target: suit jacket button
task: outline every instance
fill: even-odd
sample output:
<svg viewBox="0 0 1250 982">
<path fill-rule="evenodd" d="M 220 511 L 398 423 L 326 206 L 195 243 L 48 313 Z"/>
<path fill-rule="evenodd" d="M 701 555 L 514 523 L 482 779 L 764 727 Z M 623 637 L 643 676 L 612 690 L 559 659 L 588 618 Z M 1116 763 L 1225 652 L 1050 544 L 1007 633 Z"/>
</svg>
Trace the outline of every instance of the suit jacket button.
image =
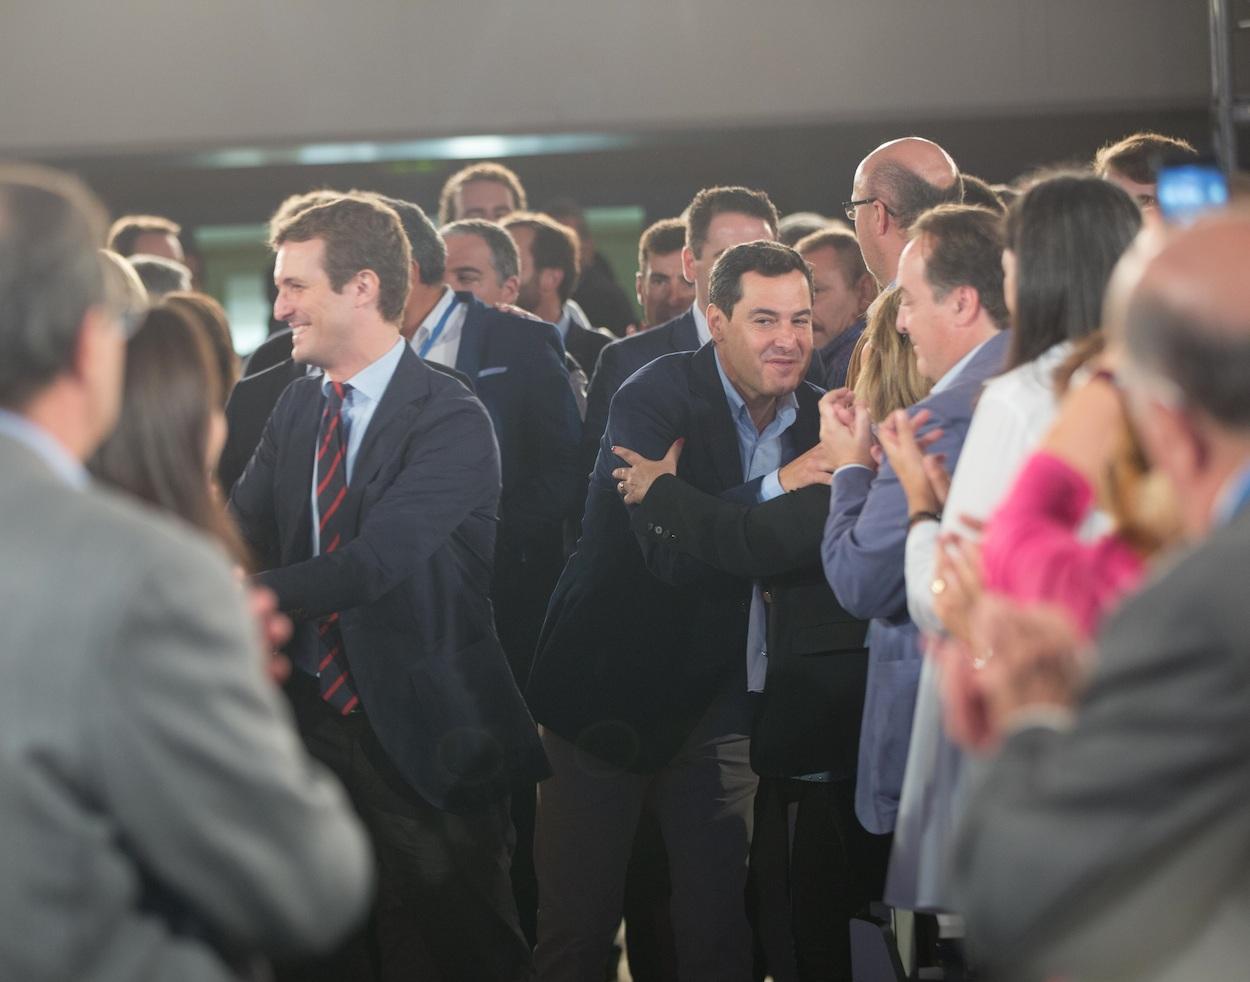
<svg viewBox="0 0 1250 982">
<path fill-rule="evenodd" d="M 665 531 L 661 526 L 657 525 L 654 528 L 654 532 L 657 537 L 661 537 Z"/>
<path fill-rule="evenodd" d="M 765 603 L 771 604 L 773 601 L 773 597 L 770 591 L 766 590 L 762 592 L 762 598 Z"/>
<path fill-rule="evenodd" d="M 670 542 L 674 542 L 678 540 L 678 534 L 674 531 L 669 530 L 667 538 Z"/>
</svg>

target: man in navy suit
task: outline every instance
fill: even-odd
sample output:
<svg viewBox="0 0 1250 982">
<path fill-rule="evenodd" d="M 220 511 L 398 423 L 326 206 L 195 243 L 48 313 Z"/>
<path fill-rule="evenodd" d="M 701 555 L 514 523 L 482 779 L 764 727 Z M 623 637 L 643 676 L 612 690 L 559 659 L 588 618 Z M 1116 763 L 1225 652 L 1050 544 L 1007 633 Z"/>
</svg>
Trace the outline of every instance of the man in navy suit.
<svg viewBox="0 0 1250 982">
<path fill-rule="evenodd" d="M 871 451 L 871 422 L 862 406 L 851 406 L 846 389 L 830 392 L 822 401 L 822 438 L 837 465 L 822 550 L 825 574 L 839 603 L 854 616 L 871 620 L 868 636 L 869 667 L 857 766 L 856 814 L 868 832 L 892 833 L 898 805 L 921 666 L 919 631 L 908 615 L 904 575 L 905 546 L 910 522 L 927 519 L 924 513 L 909 517 L 905 495 L 887 460 L 878 468 Z M 919 372 L 935 383 L 929 395 L 911 410 L 930 412 L 930 428 L 941 428 L 942 435 L 928 452 L 946 455 L 948 468 L 954 469 L 982 384 L 1002 369 L 1008 342 L 1001 267 L 1002 239 L 999 217 L 984 209 L 944 204 L 925 213 L 912 225 L 912 237 L 899 259 L 898 286 L 903 291 L 897 327 L 914 346 Z"/>
<path fill-rule="evenodd" d="M 500 486 L 498 452 L 489 416 L 463 385 L 426 367 L 399 336 L 412 256 L 397 214 L 374 197 L 350 195 L 299 212 L 275 231 L 277 298 L 274 314 L 291 325 L 295 361 L 323 369 L 290 384 L 269 419 L 261 443 L 231 495 L 231 506 L 263 572 L 257 576 L 297 625 L 291 694 L 302 733 L 311 750 L 341 777 L 372 835 L 380 865 L 379 895 L 368 929 L 334 957 L 299 978 L 375 978 L 432 973 L 443 979 L 529 979 L 532 967 L 507 878 L 512 839 L 507 796 L 545 774 L 544 755 L 493 628 L 489 591 Z"/>
<path fill-rule="evenodd" d="M 754 240 L 775 240 L 778 218 L 775 208 L 765 192 L 739 187 L 715 187 L 699 190 L 686 211 L 686 244 L 682 251 L 682 276 L 695 287 L 694 304 L 689 310 L 666 323 L 607 345 L 600 353 L 588 390 L 586 418 L 583 431 L 581 461 L 583 475 L 593 471 L 608 418 L 609 405 L 617 390 L 635 371 L 662 355 L 680 351 L 694 351 L 711 339 L 706 316 L 709 280 L 713 264 L 730 247 Z"/>
<path fill-rule="evenodd" d="M 589 493 L 582 539 L 554 593 L 527 692 L 540 723 L 555 775 L 541 786 L 535 851 L 540 885 L 539 938 L 535 958 L 540 978 L 584 981 L 600 972 L 620 914 L 626 867 L 640 811 L 650 798 L 667 844 L 672 872 L 672 916 L 681 978 L 731 981 L 751 978 L 752 947 L 743 898 L 755 779 L 749 764 L 750 691 L 763 685 L 763 602 L 748 579 L 721 573 L 666 546 L 674 533 L 656 526 L 635 535 L 611 472 L 621 464 L 611 447 L 628 446 L 647 456 L 662 456 L 679 437 L 686 441 L 677 473 L 697 488 L 750 503 L 784 491 L 785 466 L 816 442 L 818 389 L 804 383 L 812 348 L 810 272 L 796 252 L 769 242 L 754 242 L 727 251 L 712 273 L 708 322 L 714 344 L 660 358 L 639 371 L 617 394 Z"/>
</svg>

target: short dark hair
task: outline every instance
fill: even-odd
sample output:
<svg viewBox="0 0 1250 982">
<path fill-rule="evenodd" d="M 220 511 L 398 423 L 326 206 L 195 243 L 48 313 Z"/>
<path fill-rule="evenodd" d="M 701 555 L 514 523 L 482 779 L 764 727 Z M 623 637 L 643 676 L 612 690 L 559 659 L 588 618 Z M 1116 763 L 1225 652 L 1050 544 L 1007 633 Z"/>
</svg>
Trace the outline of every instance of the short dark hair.
<svg viewBox="0 0 1250 982">
<path fill-rule="evenodd" d="M 921 214 L 940 205 L 961 203 L 963 199 L 963 178 L 957 174 L 951 186 L 941 187 L 930 183 L 896 161 L 885 160 L 875 168 L 866 183 L 870 194 L 879 195 L 902 230 L 910 230 Z"/>
<path fill-rule="evenodd" d="M 727 316 L 732 316 L 734 307 L 742 298 L 742 276 L 750 271 L 771 278 L 794 272 L 802 273 L 807 283 L 810 295 L 813 290 L 812 274 L 808 265 L 794 249 L 775 242 L 761 240 L 735 246 L 727 250 L 716 262 L 711 272 L 709 288 L 709 303 L 714 305 Z"/>
<path fill-rule="evenodd" d="M 515 242 L 505 229 L 497 223 L 482 219 L 462 219 L 445 225 L 440 229 L 444 239 L 453 235 L 476 235 L 490 247 L 492 265 L 501 284 L 511 277 L 519 276 L 519 254 Z"/>
<path fill-rule="evenodd" d="M 1007 327 L 1009 317 L 1003 294 L 1002 254 L 1004 242 L 1001 217 L 986 209 L 974 206 L 947 204 L 930 209 L 917 218 L 911 229 L 912 241 L 924 239 L 925 276 L 937 299 L 941 299 L 954 289 L 966 286 L 976 290 L 980 304 L 998 328 Z"/>
<path fill-rule="evenodd" d="M 738 186 L 719 186 L 700 190 L 695 196 L 686 211 L 686 245 L 690 247 L 696 258 L 701 258 L 711 222 L 717 215 L 725 213 L 739 213 L 758 218 L 766 222 L 775 237 L 778 225 L 778 215 L 775 207 L 765 192 Z"/>
<path fill-rule="evenodd" d="M 327 203 L 343 196 L 343 192 L 327 188 L 322 188 L 290 195 L 280 203 L 269 220 L 268 230 L 269 240 L 273 239 L 278 228 L 286 223 L 297 214 L 313 206 Z"/>
<path fill-rule="evenodd" d="M 76 178 L 37 166 L 0 166 L 0 352 L 0 406 L 19 409 L 71 365 L 87 310 L 106 302 L 104 273 L 99 252 L 107 222 L 102 206 Z"/>
<path fill-rule="evenodd" d="M 446 266 L 446 246 L 435 227 L 423 210 L 415 203 L 375 193 L 377 199 L 394 210 L 398 215 L 411 249 L 413 261 L 418 265 L 420 272 L 420 283 L 429 286 L 443 282 Z"/>
<path fill-rule="evenodd" d="M 503 221 L 502 226 L 509 231 L 519 227 L 529 228 L 533 233 L 532 258 L 536 270 L 549 269 L 558 269 L 564 274 L 558 292 L 561 303 L 567 302 L 575 289 L 580 271 L 579 245 L 576 231 L 546 215 L 530 212 L 515 212 Z"/>
<path fill-rule="evenodd" d="M 638 264 L 639 271 L 647 265 L 648 256 L 669 255 L 682 249 L 685 243 L 686 231 L 685 222 L 680 218 L 665 218 L 652 223 L 642 234 L 639 241 Z"/>
<path fill-rule="evenodd" d="M 1126 313 L 1126 349 L 1131 360 L 1175 385 L 1185 403 L 1204 412 L 1219 424 L 1234 430 L 1250 430 L 1250 390 L 1245 383 L 1250 374 L 1250 334 L 1244 331 L 1229 331 L 1228 325 L 1204 322 L 1191 311 L 1178 310 L 1174 303 L 1150 291 L 1141 290 L 1129 303 Z"/>
<path fill-rule="evenodd" d="M 372 197 L 345 195 L 300 211 L 275 230 L 270 244 L 276 251 L 284 242 L 303 242 L 320 238 L 324 243 L 324 268 L 332 288 L 339 293 L 349 280 L 363 270 L 372 270 L 379 279 L 378 312 L 388 322 L 397 322 L 402 315 L 410 285 L 411 249 L 396 211 Z"/>
<path fill-rule="evenodd" d="M 135 253 L 135 244 L 140 235 L 151 233 L 167 234 L 177 238 L 181 233 L 181 226 L 164 216 L 135 214 L 120 217 L 113 223 L 108 232 L 107 247 L 126 258 Z"/>
<path fill-rule="evenodd" d="M 491 181 L 505 186 L 510 190 L 517 210 L 526 210 L 528 203 L 525 190 L 519 178 L 512 170 L 497 162 L 480 162 L 466 166 L 449 177 L 442 189 L 439 202 L 439 222 L 441 226 L 456 219 L 454 213 L 454 195 L 464 184 L 474 181 Z"/>
<path fill-rule="evenodd" d="M 849 230 L 832 226 L 810 234 L 797 242 L 793 248 L 802 255 L 823 248 L 832 248 L 837 252 L 848 287 L 853 287 L 868 271 L 856 236 Z"/>
<path fill-rule="evenodd" d="M 1094 157 L 1094 169 L 1097 176 L 1105 178 L 1112 169 L 1135 183 L 1154 184 L 1157 178 L 1156 171 L 1161 158 L 1168 156 L 1196 159 L 1200 156 L 1195 148 L 1187 141 L 1155 132 L 1144 131 L 1135 133 L 1100 148 Z"/>
<path fill-rule="evenodd" d="M 1114 266 L 1141 228 L 1141 210 L 1120 187 L 1087 173 L 1056 173 L 1033 184 L 1012 204 L 1005 221 L 1005 247 L 1015 253 L 1018 268 L 1014 325 L 1007 367 L 1012 368 L 1033 360 L 1059 341 L 1083 338 L 1100 328 L 1104 293 Z"/>
</svg>

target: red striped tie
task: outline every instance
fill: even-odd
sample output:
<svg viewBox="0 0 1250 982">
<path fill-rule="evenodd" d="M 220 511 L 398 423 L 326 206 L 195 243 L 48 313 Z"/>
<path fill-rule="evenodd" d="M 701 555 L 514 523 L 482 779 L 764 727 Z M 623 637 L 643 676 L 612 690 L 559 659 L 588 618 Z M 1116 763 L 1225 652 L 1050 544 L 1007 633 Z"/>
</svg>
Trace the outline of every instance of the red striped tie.
<svg viewBox="0 0 1250 982">
<path fill-rule="evenodd" d="M 351 387 L 339 382 L 330 382 L 318 437 L 316 470 L 320 552 L 328 555 L 344 544 L 346 537 L 343 519 L 342 506 L 347 493 L 346 458 L 347 437 L 346 425 L 341 412 L 344 399 Z M 339 623 L 337 611 L 321 619 L 318 625 L 323 651 L 318 668 L 321 698 L 345 716 L 359 707 L 359 699 L 351 679 Z"/>
</svg>

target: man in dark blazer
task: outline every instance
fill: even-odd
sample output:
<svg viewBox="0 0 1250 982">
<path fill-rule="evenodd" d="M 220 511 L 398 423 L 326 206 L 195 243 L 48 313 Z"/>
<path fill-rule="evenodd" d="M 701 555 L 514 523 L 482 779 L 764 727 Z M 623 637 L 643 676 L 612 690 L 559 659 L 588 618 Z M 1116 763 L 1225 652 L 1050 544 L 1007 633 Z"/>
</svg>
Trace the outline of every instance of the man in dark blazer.
<svg viewBox="0 0 1250 982">
<path fill-rule="evenodd" d="M 730 574 L 760 579 L 767 612 L 767 676 L 751 734 L 751 767 L 759 775 L 751 858 L 751 891 L 756 929 L 766 956 L 769 975 L 778 980 L 852 978 L 848 921 L 870 901 L 881 898 L 890 838 L 868 834 L 854 816 L 854 778 L 867 665 L 866 624 L 844 611 L 828 587 L 820 563 L 820 545 L 828 510 L 830 473 L 820 444 L 781 470 L 780 481 L 791 492 L 754 507 L 712 496 L 675 477 L 675 454 L 660 462 L 642 461 L 628 449 L 617 447 L 618 456 L 639 466 L 613 472 L 626 483 L 625 502 L 638 504 L 631 519 L 636 533 L 643 534 L 659 526 L 667 530 L 665 546 Z"/>
<path fill-rule="evenodd" d="M 952 873 L 975 953 L 987 972 L 1024 982 L 1053 978 L 1126 979 L 1168 982 L 1245 977 L 1250 951 L 1245 912 L 1250 908 L 1250 664 L 1250 389 L 1250 280 L 1245 275 L 1250 219 L 1231 212 L 1176 232 L 1159 251 L 1129 252 L 1112 281 L 1105 309 L 1108 336 L 1123 353 L 1114 378 L 1095 377 L 1082 397 L 1127 409 L 1149 459 L 1172 486 L 1185 545 L 1104 623 L 1091 653 L 1053 610 L 981 610 L 976 641 L 986 668 L 973 674 L 989 731 L 972 734 L 990 755 L 969 803 L 954 851 Z"/>
<path fill-rule="evenodd" d="M 541 787 L 536 852 L 541 899 L 536 963 L 544 979 L 585 979 L 600 969 L 618 919 L 625 868 L 643 798 L 652 797 L 670 856 L 678 966 L 683 979 L 749 979 L 752 948 L 743 899 L 754 777 L 749 766 L 750 680 L 761 667 L 763 620 L 752 613 L 753 585 L 664 548 L 670 530 L 657 527 L 635 537 L 610 471 L 620 463 L 610 447 L 633 445 L 643 454 L 661 455 L 678 437 L 686 440 L 679 473 L 698 488 L 749 502 L 780 491 L 779 468 L 816 440 L 816 390 L 802 383 L 811 353 L 809 273 L 796 252 L 767 242 L 729 250 L 717 268 L 708 319 L 715 345 L 658 359 L 618 392 L 588 499 L 583 537 L 552 598 L 527 692 L 556 775 Z"/>
<path fill-rule="evenodd" d="M 829 445 L 836 467 L 822 553 L 825 574 L 840 604 L 854 615 L 871 620 L 868 637 L 870 657 L 857 771 L 856 811 L 862 825 L 873 833 L 893 832 L 906 760 L 922 658 L 919 631 L 907 612 L 904 561 L 909 522 L 932 519 L 923 513 L 909 517 L 906 498 L 888 460 L 878 468 L 871 451 L 871 421 L 864 406 L 851 407 L 847 390 L 835 390 L 822 402 L 822 439 Z M 929 395 L 910 410 L 929 412 L 928 430 L 942 430 L 931 452 L 945 455 L 949 467 L 955 467 L 981 386 L 1003 368 L 1008 341 L 1001 265 L 1002 237 L 998 216 L 976 207 L 944 205 L 924 213 L 911 228 L 913 237 L 900 259 L 898 285 L 903 292 L 898 325 L 915 349 L 919 373 L 935 383 Z"/>
<path fill-rule="evenodd" d="M 512 835 L 507 796 L 544 775 L 544 755 L 493 628 L 489 588 L 500 487 L 498 453 L 487 413 L 461 384 L 427 368 L 398 334 L 412 259 L 397 214 L 372 196 L 346 196 L 302 211 L 276 230 L 277 316 L 291 324 L 295 359 L 324 370 L 289 385 L 267 423 L 260 445 L 231 496 L 231 506 L 263 572 L 257 576 L 297 624 L 291 696 L 309 749 L 341 776 L 372 835 L 380 865 L 379 897 L 367 933 L 302 978 L 377 978 L 434 971 L 439 978 L 529 978 L 531 961 L 507 880 Z"/>
<path fill-rule="evenodd" d="M 615 338 L 608 331 L 584 326 L 579 313 L 574 311 L 570 300 L 581 270 L 577 236 L 574 231 L 543 214 L 518 211 L 504 220 L 503 226 L 516 243 L 520 264 L 517 304 L 540 319 L 555 325 L 566 350 L 589 378 L 602 349 Z"/>
</svg>

